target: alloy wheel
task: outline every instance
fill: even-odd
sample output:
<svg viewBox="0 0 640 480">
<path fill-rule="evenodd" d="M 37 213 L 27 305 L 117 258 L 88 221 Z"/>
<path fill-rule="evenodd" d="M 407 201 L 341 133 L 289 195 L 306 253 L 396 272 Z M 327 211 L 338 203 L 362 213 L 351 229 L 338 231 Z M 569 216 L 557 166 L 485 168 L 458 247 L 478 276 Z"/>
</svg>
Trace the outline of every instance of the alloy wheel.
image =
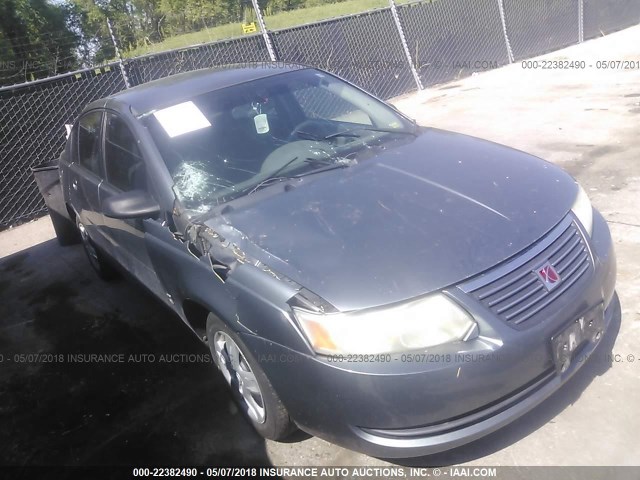
<svg viewBox="0 0 640 480">
<path fill-rule="evenodd" d="M 259 424 L 264 423 L 266 419 L 264 401 L 261 390 L 255 375 L 241 350 L 231 337 L 224 332 L 218 331 L 214 336 L 215 361 L 228 384 L 239 393 L 248 415 L 253 421 Z"/>
</svg>

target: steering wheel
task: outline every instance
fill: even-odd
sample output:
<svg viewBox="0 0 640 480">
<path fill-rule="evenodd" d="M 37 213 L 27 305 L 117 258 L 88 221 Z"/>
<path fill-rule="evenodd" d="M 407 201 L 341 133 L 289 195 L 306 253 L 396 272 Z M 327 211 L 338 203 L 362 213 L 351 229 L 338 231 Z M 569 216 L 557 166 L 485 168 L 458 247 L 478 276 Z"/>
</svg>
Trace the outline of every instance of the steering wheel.
<svg viewBox="0 0 640 480">
<path fill-rule="evenodd" d="M 322 132 L 324 126 L 321 120 L 311 119 L 306 119 L 294 127 L 287 139 L 289 142 L 294 141 L 303 138 L 310 139 L 303 135 L 305 133 L 315 137 L 322 138 L 329 132 Z"/>
<path fill-rule="evenodd" d="M 297 157 L 296 161 L 291 163 L 292 168 L 309 160 L 307 159 L 319 159 L 330 158 L 331 154 L 327 150 L 327 145 L 318 141 L 308 140 L 297 140 L 286 144 L 278 148 L 269 154 L 265 159 L 260 170 L 260 174 L 268 174 L 281 168 L 293 159 Z"/>
</svg>

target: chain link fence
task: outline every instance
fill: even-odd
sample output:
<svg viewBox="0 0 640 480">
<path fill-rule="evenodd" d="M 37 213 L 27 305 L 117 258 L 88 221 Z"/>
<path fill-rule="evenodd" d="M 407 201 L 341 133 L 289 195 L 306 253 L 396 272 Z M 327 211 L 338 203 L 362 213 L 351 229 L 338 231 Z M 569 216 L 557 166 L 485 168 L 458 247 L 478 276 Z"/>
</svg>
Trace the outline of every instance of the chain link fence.
<svg viewBox="0 0 640 480">
<path fill-rule="evenodd" d="M 234 63 L 265 62 L 270 60 L 268 52 L 261 35 L 257 34 L 232 40 L 207 44 L 201 46 L 175 51 L 171 51 L 125 60 L 125 67 L 133 86 L 174 74 L 214 66 Z"/>
<path fill-rule="evenodd" d="M 31 172 L 31 167 L 43 162 L 56 158 L 62 151 L 66 138 L 65 124 L 71 123 L 86 104 L 125 89 L 125 84 L 117 65 L 113 64 L 45 81 L 35 82 L 25 87 L 7 90 L 0 92 L 0 229 L 46 213 L 46 209 Z"/>
<path fill-rule="evenodd" d="M 512 48 L 514 60 L 521 60 L 578 43 L 580 22 L 579 9 L 579 1 L 573 0 L 528 0 L 524 2 L 520 0 L 504 0 L 504 7 L 508 37 Z"/>
<path fill-rule="evenodd" d="M 432 2 L 412 3 L 398 7 L 399 14 L 407 39 L 409 50 L 424 86 L 429 86 L 469 75 L 475 71 L 495 68 L 509 63 L 508 52 L 502 27 L 498 0 L 475 0 L 471 9 L 468 2 L 453 0 L 440 0 Z"/>
<path fill-rule="evenodd" d="M 421 0 L 310 24 L 273 31 L 269 31 L 269 16 L 265 17 L 266 30 L 238 38 L 129 59 L 116 63 L 24 84 L 0 88 L 0 230 L 46 213 L 46 209 L 31 174 L 31 166 L 59 157 L 65 142 L 65 124 L 71 124 L 87 103 L 125 89 L 123 70 L 132 86 L 180 72 L 230 63 L 266 62 L 273 59 L 316 66 L 335 73 L 385 99 L 541 54 L 640 23 L 640 0 L 464 0 Z"/>
<path fill-rule="evenodd" d="M 590 39 L 616 31 L 640 23 L 640 0 L 582 0 L 584 7 L 584 17 L 583 21 L 584 29 L 584 39 Z"/>
<path fill-rule="evenodd" d="M 281 61 L 313 65 L 331 71 L 383 98 L 390 98 L 417 89 L 409 64 L 403 52 L 399 34 L 388 8 L 376 10 L 359 15 L 346 17 L 274 32 L 273 37 L 277 56 Z"/>
</svg>

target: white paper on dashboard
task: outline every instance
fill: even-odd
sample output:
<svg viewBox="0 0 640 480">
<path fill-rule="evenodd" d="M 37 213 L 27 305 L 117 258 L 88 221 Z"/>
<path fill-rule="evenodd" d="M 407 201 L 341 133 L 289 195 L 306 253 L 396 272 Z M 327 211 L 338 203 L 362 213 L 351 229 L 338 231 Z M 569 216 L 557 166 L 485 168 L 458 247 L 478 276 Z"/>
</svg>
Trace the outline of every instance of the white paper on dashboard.
<svg viewBox="0 0 640 480">
<path fill-rule="evenodd" d="M 192 101 L 189 101 L 156 111 L 153 114 L 163 128 L 171 138 L 198 130 L 211 126 L 211 124 L 197 106 Z"/>
</svg>

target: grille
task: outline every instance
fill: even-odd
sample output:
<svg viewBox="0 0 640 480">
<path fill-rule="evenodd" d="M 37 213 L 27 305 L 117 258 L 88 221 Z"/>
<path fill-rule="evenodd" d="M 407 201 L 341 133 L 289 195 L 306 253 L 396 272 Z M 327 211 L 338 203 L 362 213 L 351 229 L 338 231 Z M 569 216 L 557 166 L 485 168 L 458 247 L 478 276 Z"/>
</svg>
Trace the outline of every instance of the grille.
<svg viewBox="0 0 640 480">
<path fill-rule="evenodd" d="M 499 317 L 510 325 L 522 328 L 534 324 L 533 320 L 548 306 L 571 287 L 591 269 L 592 261 L 586 242 L 580 230 L 571 217 L 567 218 L 524 255 L 487 273 L 480 278 L 461 285 L 461 289 L 472 296 Z M 549 292 L 534 271 L 548 261 L 555 268 L 560 278 L 560 284 Z"/>
</svg>

